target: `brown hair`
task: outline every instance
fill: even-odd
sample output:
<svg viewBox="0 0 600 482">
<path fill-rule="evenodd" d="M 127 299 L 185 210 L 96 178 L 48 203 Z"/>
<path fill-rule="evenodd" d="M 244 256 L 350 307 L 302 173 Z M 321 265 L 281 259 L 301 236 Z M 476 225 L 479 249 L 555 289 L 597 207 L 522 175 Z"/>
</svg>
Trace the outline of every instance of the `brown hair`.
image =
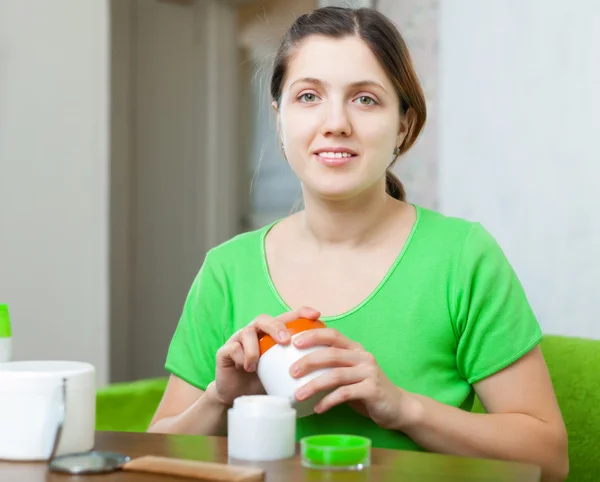
<svg viewBox="0 0 600 482">
<path fill-rule="evenodd" d="M 285 35 L 275 58 L 270 88 L 272 98 L 279 104 L 291 49 L 304 39 L 311 35 L 321 35 L 334 38 L 356 35 L 366 43 L 378 60 L 394 85 L 400 101 L 400 113 L 403 117 L 410 110 L 415 114 L 410 120 L 407 135 L 402 144 L 396 152 L 393 160 L 386 173 L 386 192 L 396 199 L 403 201 L 407 198 L 402 183 L 390 170 L 399 156 L 406 152 L 415 142 L 426 120 L 426 102 L 407 47 L 395 25 L 384 15 L 374 9 L 366 8 L 355 9 L 338 7 L 323 7 L 298 17 Z"/>
</svg>

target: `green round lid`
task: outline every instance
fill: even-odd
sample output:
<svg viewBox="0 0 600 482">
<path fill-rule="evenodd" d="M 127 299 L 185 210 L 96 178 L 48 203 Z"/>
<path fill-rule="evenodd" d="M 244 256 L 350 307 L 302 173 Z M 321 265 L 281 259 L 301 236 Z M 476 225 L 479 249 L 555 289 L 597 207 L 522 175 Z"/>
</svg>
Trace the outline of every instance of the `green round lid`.
<svg viewBox="0 0 600 482">
<path fill-rule="evenodd" d="M 365 437 L 341 434 L 326 434 L 305 437 L 300 440 L 301 450 L 302 464 L 307 467 L 311 468 L 356 470 L 368 467 L 370 463 L 371 440 Z"/>
<path fill-rule="evenodd" d="M 0 338 L 6 338 L 11 337 L 11 327 L 8 306 L 4 304 L 0 304 Z"/>
</svg>

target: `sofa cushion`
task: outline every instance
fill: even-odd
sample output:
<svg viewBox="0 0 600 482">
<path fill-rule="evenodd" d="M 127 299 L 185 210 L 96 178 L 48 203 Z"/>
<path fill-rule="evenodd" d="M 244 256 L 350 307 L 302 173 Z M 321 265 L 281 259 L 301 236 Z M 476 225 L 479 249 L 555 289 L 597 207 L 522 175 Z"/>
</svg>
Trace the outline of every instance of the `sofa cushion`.
<svg viewBox="0 0 600 482">
<path fill-rule="evenodd" d="M 112 384 L 97 391 L 96 430 L 134 432 L 142 432 L 146 431 L 165 390 L 168 378 L 155 378 L 129 382 Z"/>
<path fill-rule="evenodd" d="M 550 373 L 560 408 L 568 431 L 570 468 L 569 481 L 583 482 L 600 480 L 600 398 L 600 340 L 596 340 L 552 335 L 546 335 L 541 345 Z M 473 411 L 480 413 L 485 411 L 477 399 Z"/>
</svg>

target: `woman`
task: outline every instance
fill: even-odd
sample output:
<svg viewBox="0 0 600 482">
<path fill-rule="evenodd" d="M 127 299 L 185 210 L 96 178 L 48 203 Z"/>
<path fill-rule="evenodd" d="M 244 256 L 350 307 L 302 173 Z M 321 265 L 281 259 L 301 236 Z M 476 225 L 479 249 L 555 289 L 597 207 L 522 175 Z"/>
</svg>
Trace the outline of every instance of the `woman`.
<svg viewBox="0 0 600 482">
<path fill-rule="evenodd" d="M 166 367 L 172 374 L 163 399 L 152 422 L 150 431 L 223 435 L 227 409 L 238 396 L 263 392 L 256 374 L 259 335 L 267 332 L 283 344 L 291 342 L 284 323 L 299 317 L 322 319 L 329 326 L 294 341 L 301 346 L 328 345 L 327 349 L 305 356 L 291 371 L 295 377 L 326 366 L 333 370 L 309 383 L 295 395 L 301 400 L 323 390 L 332 390 L 315 408 L 316 414 L 298 420 L 298 437 L 317 432 L 352 432 L 370 437 L 376 447 L 420 450 L 530 462 L 539 465 L 548 480 L 564 480 L 568 470 L 566 432 L 540 349 L 541 331 L 516 275 L 493 238 L 478 224 L 445 216 L 406 202 L 403 187 L 388 169 L 415 141 L 425 122 L 426 104 L 406 46 L 393 24 L 376 10 L 325 7 L 298 18 L 285 37 L 274 62 L 271 91 L 283 154 L 301 182 L 305 209 L 261 229 L 238 236 L 210 251 L 192 286 L 167 356 Z M 489 413 L 469 413 L 476 393 Z"/>
</svg>

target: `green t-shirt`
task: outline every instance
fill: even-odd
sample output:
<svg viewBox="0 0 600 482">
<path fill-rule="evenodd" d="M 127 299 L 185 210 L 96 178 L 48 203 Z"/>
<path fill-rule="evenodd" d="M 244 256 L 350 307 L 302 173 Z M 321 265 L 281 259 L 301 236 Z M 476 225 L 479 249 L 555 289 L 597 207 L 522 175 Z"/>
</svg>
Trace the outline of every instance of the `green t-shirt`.
<svg viewBox="0 0 600 482">
<path fill-rule="evenodd" d="M 373 292 L 355 308 L 338 316 L 321 318 L 324 322 L 360 344 L 375 356 L 381 368 L 394 383 L 408 391 L 424 395 L 449 405 L 471 411 L 474 397 L 472 384 L 502 369 L 518 359 L 540 342 L 542 334 L 519 280 L 496 241 L 480 224 L 446 216 L 415 205 L 417 218 L 407 242 L 387 274 Z M 203 390 L 215 378 L 215 354 L 233 333 L 262 313 L 276 316 L 291 309 L 278 294 L 268 272 L 264 248 L 265 236 L 273 224 L 239 235 L 209 251 L 189 293 L 167 355 L 166 370 Z M 323 414 L 316 414 L 297 420 L 297 437 L 318 433 L 351 433 L 371 437 L 374 447 L 421 450 L 402 432 L 384 430 L 346 405 L 341 405 Z"/>
</svg>

